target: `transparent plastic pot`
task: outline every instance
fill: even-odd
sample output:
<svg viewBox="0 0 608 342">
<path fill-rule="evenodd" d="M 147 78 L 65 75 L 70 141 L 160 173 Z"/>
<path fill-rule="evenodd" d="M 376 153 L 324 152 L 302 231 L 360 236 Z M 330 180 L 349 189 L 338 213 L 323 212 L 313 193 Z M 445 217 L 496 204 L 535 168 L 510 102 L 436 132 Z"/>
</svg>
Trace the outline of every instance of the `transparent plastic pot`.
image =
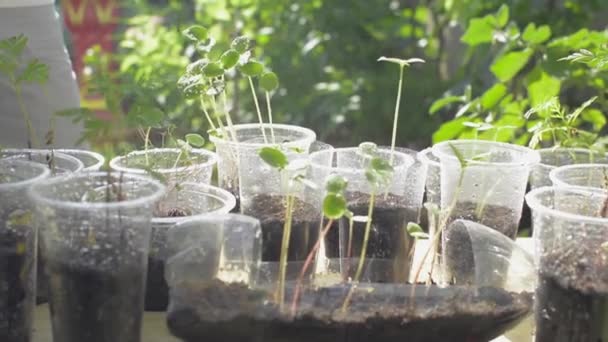
<svg viewBox="0 0 608 342">
<path fill-rule="evenodd" d="M 439 158 L 433 155 L 432 148 L 428 148 L 419 152 L 418 156 L 423 163 L 427 165 L 425 187 L 426 191 L 425 196 L 425 203 L 431 203 L 436 205 L 439 207 L 441 204 L 441 164 Z"/>
<path fill-rule="evenodd" d="M 0 259 L 2 263 L 0 270 L 0 341 L 17 342 L 25 342 L 32 341 L 32 331 L 33 317 L 36 300 L 36 262 L 37 246 L 36 230 L 32 221 L 32 205 L 26 196 L 27 189 L 32 185 L 48 177 L 50 172 L 47 167 L 38 163 L 12 159 L 0 159 Z"/>
<path fill-rule="evenodd" d="M 458 140 L 439 143 L 433 147 L 433 154 L 441 160 L 441 207 L 444 215 L 448 215 L 448 220 L 461 219 L 471 220 L 492 228 L 514 239 L 516 235 L 521 216 L 526 188 L 531 168 L 539 162 L 539 153 L 528 148 L 510 144 L 487 141 L 473 140 Z M 462 162 L 466 163 L 465 167 L 460 166 Z"/>
<path fill-rule="evenodd" d="M 236 199 L 227 191 L 207 184 L 183 183 L 179 189 L 173 189 L 162 198 L 158 203 L 155 210 L 155 216 L 152 220 L 151 238 L 148 265 L 145 306 L 146 311 L 166 311 L 168 303 L 168 288 L 164 276 L 165 263 L 168 257 L 167 232 L 172 227 L 181 222 L 198 218 L 208 215 L 220 215 L 229 213 L 236 206 Z"/>
<path fill-rule="evenodd" d="M 186 341 L 213 340 L 248 342 L 259 341 L 271 342 L 338 341 L 352 342 L 375 341 L 383 342 L 396 341 L 443 341 L 448 342 L 487 341 L 497 337 L 531 313 L 535 274 L 531 256 L 518 248 L 512 240 L 484 226 L 476 225 L 455 229 L 472 241 L 475 260 L 474 268 L 476 283 L 467 286 L 419 285 L 396 283 L 368 283 L 348 284 L 341 276 L 342 261 L 331 258 L 321 271 L 316 271 L 313 281 L 290 281 L 285 284 L 285 304 L 279 305 L 276 295 L 276 275 L 271 264 L 261 262 L 259 276 L 255 277 L 254 266 L 245 267 L 244 276 L 222 277 L 223 257 L 220 234 L 201 225 L 193 227 L 195 234 L 181 234 L 176 250 L 183 251 L 170 259 L 171 269 L 167 275 L 171 288 L 171 303 L 168 314 L 168 326 L 174 335 Z M 243 242 L 236 244 L 247 253 L 237 255 L 236 260 L 245 260 L 247 265 L 255 265 L 255 258 L 260 256 L 251 252 L 253 230 L 240 230 Z M 497 285 L 485 276 L 504 264 L 507 257 L 510 261 L 509 282 Z M 292 263 L 290 268 L 296 270 L 299 265 Z"/>
<path fill-rule="evenodd" d="M 375 190 L 372 220 L 366 252 L 367 264 L 384 269 L 375 271 L 362 270 L 363 273 L 383 274 L 383 278 L 374 279 L 374 281 L 392 282 L 401 280 L 406 281 L 410 265 L 413 240 L 406 232 L 405 227 L 408 222 L 416 222 L 418 218 L 418 210 L 407 197 L 408 193 L 408 172 L 416 160 L 410 155 L 395 150 L 393 164 L 394 172 L 386 188 Z M 365 172 L 370 159 L 359 152 L 359 148 L 340 148 L 312 153 L 310 157 L 309 179 L 316 183 L 319 189 L 324 189 L 327 178 L 333 174 L 343 176 L 348 182 L 345 195 L 348 207 L 356 216 L 351 227 L 349 219 L 342 219 L 331 228 L 325 240 L 325 253 L 328 258 L 339 258 L 343 260 L 359 258 L 362 252 L 368 212 L 373 190 L 366 177 Z M 351 263 L 346 263 L 343 267 L 344 278 L 354 278 L 358 269 L 349 267 Z M 378 148 L 378 156 L 390 161 L 390 149 Z M 323 201 L 324 190 L 314 192 L 318 203 Z"/>
<path fill-rule="evenodd" d="M 534 190 L 525 197 L 533 213 L 534 234 L 539 282 L 536 294 L 536 342 L 595 341 L 608 340 L 608 333 L 605 319 L 608 314 L 608 259 L 606 249 L 608 238 L 608 220 L 607 215 L 608 194 L 605 190 L 576 188 L 541 187 Z"/>
<path fill-rule="evenodd" d="M 559 167 L 551 171 L 549 176 L 554 186 L 561 187 L 578 187 L 583 188 L 608 189 L 608 164 L 576 164 Z"/>
<path fill-rule="evenodd" d="M 120 172 L 144 175 L 149 175 L 152 171 L 152 176 L 160 179 L 166 184 L 169 189 L 173 188 L 184 182 L 192 182 L 197 183 L 210 184 L 214 167 L 217 163 L 217 157 L 215 153 L 204 149 L 190 149 L 186 157 L 181 149 L 175 148 L 156 148 L 145 151 L 135 151 L 123 156 L 116 157 L 111 160 L 109 165 L 111 169 Z M 185 158 L 183 162 L 178 162 L 181 158 Z"/>
<path fill-rule="evenodd" d="M 53 340 L 65 342 L 100 341 L 130 342 L 140 341 L 152 213 L 156 202 L 164 195 L 165 187 L 155 180 L 137 175 L 101 172 L 92 172 L 52 178 L 38 183 L 30 188 L 29 196 L 35 204 L 35 221 L 40 234 L 41 251 L 46 262 L 45 272 L 49 283 L 49 299 L 52 316 Z"/>
<path fill-rule="evenodd" d="M 530 185 L 532 189 L 544 186 L 551 186 L 552 184 L 549 175 L 551 171 L 558 167 L 567 165 L 592 163 L 599 164 L 608 164 L 608 155 L 581 148 L 547 148 L 538 150 L 540 157 L 540 163 L 534 166 L 532 169 L 530 177 Z"/>
<path fill-rule="evenodd" d="M 61 153 L 57 150 L 31 149 L 2 149 L 0 152 L 0 157 L 5 158 L 27 160 L 46 165 L 51 171 L 51 175 L 56 176 L 79 172 L 84 169 L 84 164 L 79 159 L 69 155 Z"/>
<path fill-rule="evenodd" d="M 105 159 L 103 155 L 92 151 L 87 150 L 73 149 L 59 149 L 55 151 L 77 158 L 82 162 L 84 166 L 83 171 L 98 171 L 102 168 L 105 163 Z"/>
<path fill-rule="evenodd" d="M 306 128 L 292 125 L 272 124 L 276 143 L 272 143 L 270 125 L 266 124 L 262 125 L 267 138 L 267 144 L 264 140 L 260 124 L 242 124 L 233 126 L 233 131 L 236 141 L 232 138 L 232 134 L 228 132 L 228 127 L 224 130 L 219 130 L 217 134 L 210 134 L 209 139 L 215 145 L 218 158 L 218 185 L 234 194 L 237 199 L 237 207 L 240 211 L 240 199 L 241 195 L 240 184 L 244 181 L 246 185 L 257 180 L 263 181 L 268 175 L 262 173 L 258 176 L 250 174 L 257 172 L 257 165 L 252 169 L 247 169 L 252 165 L 242 166 L 238 160 L 243 159 L 246 164 L 261 162 L 257 156 L 258 151 L 263 147 L 280 145 L 287 150 L 300 151 L 302 156 L 307 156 L 311 145 L 316 139 L 315 132 Z M 275 179 L 268 179 L 269 183 Z"/>
</svg>

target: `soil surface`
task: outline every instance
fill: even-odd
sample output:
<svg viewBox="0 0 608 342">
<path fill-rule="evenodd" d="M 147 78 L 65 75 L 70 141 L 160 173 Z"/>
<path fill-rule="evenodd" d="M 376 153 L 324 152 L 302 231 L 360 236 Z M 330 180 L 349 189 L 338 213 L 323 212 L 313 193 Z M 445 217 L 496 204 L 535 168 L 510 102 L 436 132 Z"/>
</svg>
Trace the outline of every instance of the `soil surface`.
<svg viewBox="0 0 608 342">
<path fill-rule="evenodd" d="M 407 234 L 405 227 L 409 221 L 417 222 L 417 211 L 405 207 L 405 198 L 391 194 L 380 194 L 376 196 L 365 260 L 369 266 L 376 269 L 369 269 L 366 273 L 371 277 L 364 281 L 377 282 L 403 282 L 407 281 L 411 265 L 411 255 L 414 240 Z M 366 222 L 355 222 L 353 228 L 353 237 L 350 236 L 348 219 L 341 219 L 339 225 L 339 229 L 335 229 L 327 239 L 327 247 L 329 258 L 336 257 L 351 259 L 360 257 L 363 245 Z M 350 193 L 347 197 L 349 198 L 348 207 L 355 215 L 367 216 L 369 207 L 369 195 L 360 193 Z M 344 267 L 345 276 L 353 278 L 356 272 L 356 267 Z"/>
<path fill-rule="evenodd" d="M 569 253 L 557 251 L 543 257 L 541 262 L 540 279 L 537 291 L 537 301 L 536 320 L 537 324 L 536 341 L 541 342 L 608 342 L 608 328 L 606 321 L 608 314 L 608 282 L 606 269 L 608 261 L 602 253 L 589 253 L 587 244 L 581 244 L 578 249 Z"/>
<path fill-rule="evenodd" d="M 532 307 L 532 295 L 528 293 L 516 294 L 493 288 L 479 288 L 418 286 L 413 290 L 411 285 L 362 285 L 354 292 L 349 310 L 345 313 L 340 309 L 350 288 L 342 286 L 306 290 L 302 295 L 297 316 L 281 314 L 276 305 L 267 300 L 268 293 L 252 290 L 243 285 L 229 285 L 215 281 L 205 285 L 183 283 L 171 289 L 172 303 L 169 309 L 167 320 L 171 333 L 187 342 L 209 341 L 270 342 L 286 341 L 295 342 L 391 342 L 398 341 L 419 342 L 485 342 L 498 336 L 527 315 Z M 287 289 L 287 298 L 291 298 L 293 289 Z"/>
<path fill-rule="evenodd" d="M 251 205 L 245 214 L 258 218 L 260 220 L 262 231 L 262 261 L 277 262 L 280 260 L 281 249 L 285 218 L 285 209 L 286 197 L 282 196 L 258 195 L 251 199 Z M 293 216 L 288 255 L 288 261 L 301 261 L 305 260 L 317 241 L 319 233 L 320 213 L 311 205 L 296 198 Z"/>
<path fill-rule="evenodd" d="M 50 307 L 53 320 L 53 337 L 55 341 L 68 342 L 127 342 L 140 341 L 142 313 L 144 298 L 142 288 L 144 277 L 144 271 L 136 269 L 103 270 L 84 268 L 47 259 L 47 272 L 49 277 Z"/>
<path fill-rule="evenodd" d="M 28 231 L 28 227 L 19 227 L 24 230 L 19 230 L 5 227 L 4 222 L 0 222 L 1 227 L 0 236 L 0 342 L 30 342 L 34 306 L 35 308 L 35 260 L 33 251 L 35 247 L 35 236 L 33 231 Z"/>
</svg>

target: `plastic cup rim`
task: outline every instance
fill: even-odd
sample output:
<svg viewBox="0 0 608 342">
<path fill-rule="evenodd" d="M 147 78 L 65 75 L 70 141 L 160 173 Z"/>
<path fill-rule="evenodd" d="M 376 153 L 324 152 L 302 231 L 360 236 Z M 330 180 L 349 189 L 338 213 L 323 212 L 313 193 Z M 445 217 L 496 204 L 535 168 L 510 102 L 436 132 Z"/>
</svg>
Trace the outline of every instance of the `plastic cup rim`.
<svg viewBox="0 0 608 342">
<path fill-rule="evenodd" d="M 142 150 L 133 151 L 125 155 L 119 156 L 112 158 L 109 164 L 110 168 L 118 172 L 137 174 L 143 175 L 149 172 L 143 169 L 128 167 L 119 165 L 120 162 L 130 156 L 138 155 L 142 155 L 146 153 L 160 153 L 167 152 L 178 153 L 182 150 L 178 148 L 154 148 L 146 151 Z M 204 155 L 209 158 L 205 162 L 192 165 L 182 166 L 174 168 L 162 168 L 156 169 L 153 171 L 163 174 L 177 173 L 210 167 L 216 164 L 218 159 L 216 154 L 214 152 L 204 149 L 197 148 L 189 151 L 190 153 L 194 152 L 196 154 Z"/>
<path fill-rule="evenodd" d="M 36 175 L 32 177 L 14 182 L 4 183 L 0 183 L 0 191 L 8 191 L 22 187 L 28 187 L 37 182 L 42 180 L 46 178 L 50 175 L 50 171 L 48 167 L 42 164 L 34 162 L 18 159 L 0 159 L 0 165 L 7 163 L 21 165 L 22 167 L 25 166 L 36 169 L 38 171 Z"/>
<path fill-rule="evenodd" d="M 546 205 L 542 204 L 538 197 L 552 192 L 560 192 L 584 195 L 608 195 L 607 191 L 600 189 L 593 188 L 571 187 L 544 186 L 535 189 L 526 194 L 525 198 L 526 202 L 531 209 L 533 214 L 535 211 L 544 215 L 549 214 L 552 216 L 573 221 L 604 224 L 608 224 L 608 218 L 604 218 L 575 214 L 562 211 L 549 207 Z"/>
<path fill-rule="evenodd" d="M 341 148 L 337 148 L 325 150 L 318 151 L 314 152 L 309 155 L 309 161 L 311 167 L 331 172 L 332 173 L 345 174 L 362 174 L 366 171 L 363 169 L 358 169 L 345 167 L 333 166 L 328 166 L 314 161 L 314 157 L 324 153 L 332 153 L 346 152 L 357 151 L 359 147 L 343 147 Z M 415 161 L 414 157 L 396 150 L 392 152 L 396 155 L 399 155 L 403 157 L 404 163 L 397 166 L 392 166 L 395 168 L 399 167 L 400 168 L 402 167 L 406 169 L 414 165 Z M 377 149 L 390 154 L 390 148 L 380 147 Z"/>
<path fill-rule="evenodd" d="M 83 170 L 97 170 L 102 167 L 105 161 L 105 157 L 99 153 L 93 151 L 81 149 L 57 149 L 56 151 L 66 155 L 73 156 L 71 153 L 76 154 L 80 154 L 89 156 L 98 161 L 94 164 L 89 166 L 84 165 Z"/>
<path fill-rule="evenodd" d="M 260 148 L 268 146 L 279 145 L 290 147 L 294 147 L 306 142 L 313 143 L 316 139 L 316 133 L 312 130 L 302 126 L 282 124 L 273 124 L 271 125 L 266 123 L 261 125 L 265 129 L 272 127 L 274 130 L 275 128 L 295 131 L 304 135 L 302 138 L 288 142 L 279 144 L 267 143 L 236 142 L 209 134 L 209 140 L 216 145 L 219 143 L 235 147 L 254 148 Z M 235 131 L 249 129 L 260 129 L 260 124 L 238 124 L 233 126 Z M 229 131 L 229 128 L 225 126 L 225 130 Z"/>
<path fill-rule="evenodd" d="M 441 149 L 449 144 L 473 144 L 490 145 L 520 152 L 526 154 L 520 161 L 510 162 L 492 162 L 472 160 L 466 160 L 470 165 L 477 166 L 489 166 L 512 167 L 516 168 L 518 167 L 531 166 L 540 163 L 540 154 L 536 151 L 526 147 L 507 143 L 482 140 L 477 140 L 464 139 L 460 140 L 452 140 L 440 142 L 432 147 L 433 155 L 440 159 L 447 159 L 458 162 L 458 158 L 449 153 L 443 152 Z"/>
</svg>

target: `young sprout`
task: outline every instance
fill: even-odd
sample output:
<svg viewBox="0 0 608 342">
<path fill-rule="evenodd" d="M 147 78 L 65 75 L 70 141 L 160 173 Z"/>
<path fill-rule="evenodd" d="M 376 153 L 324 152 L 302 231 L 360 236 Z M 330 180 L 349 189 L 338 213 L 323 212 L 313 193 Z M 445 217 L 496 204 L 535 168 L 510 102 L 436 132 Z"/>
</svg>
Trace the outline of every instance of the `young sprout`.
<svg viewBox="0 0 608 342">
<path fill-rule="evenodd" d="M 402 59 L 394 58 L 390 58 L 382 56 L 377 60 L 380 62 L 387 62 L 391 63 L 398 64 L 400 68 L 400 72 L 397 97 L 395 108 L 393 128 L 392 132 L 391 147 L 391 153 L 390 160 L 389 164 L 392 165 L 394 158 L 394 151 L 396 142 L 396 138 L 398 121 L 401 98 L 402 91 L 403 87 L 403 80 L 404 68 L 409 66 L 414 63 L 426 63 L 423 59 L 418 58 Z"/>
<path fill-rule="evenodd" d="M 337 175 L 331 175 L 326 182 L 326 195 L 323 201 L 323 214 L 329 220 L 322 230 L 317 241 L 307 257 L 297 280 L 296 287 L 292 303 L 291 312 L 292 316 L 295 316 L 297 309 L 297 305 L 299 298 L 303 281 L 308 269 L 317 255 L 323 240 L 333 225 L 334 221 L 338 220 L 344 216 L 352 220 L 353 213 L 348 210 L 344 193 L 348 183 L 344 177 Z"/>
<path fill-rule="evenodd" d="M 267 106 L 272 143 L 275 145 L 276 141 L 272 124 L 273 124 L 272 112 L 270 98 L 270 92 L 278 88 L 279 82 L 277 75 L 273 72 L 268 71 L 261 75 L 260 80 L 260 86 L 264 89 L 265 93 Z"/>
<path fill-rule="evenodd" d="M 23 85 L 28 84 L 36 84 L 42 87 L 48 82 L 49 74 L 49 69 L 47 65 L 42 63 L 36 58 L 30 60 L 24 64 L 22 60 L 25 49 L 28 41 L 27 37 L 21 34 L 0 41 L 0 74 L 4 74 L 7 78 L 10 86 L 14 92 L 22 115 L 27 128 L 27 143 L 28 147 L 40 146 L 37 136 L 32 124 L 31 117 L 23 98 Z"/>
<path fill-rule="evenodd" d="M 391 164 L 387 161 L 377 156 L 377 146 L 372 143 L 362 143 L 359 147 L 359 152 L 369 160 L 365 173 L 366 179 L 371 188 L 370 200 L 369 200 L 367 216 L 362 247 L 358 265 L 353 281 L 354 285 L 350 290 L 342 306 L 342 311 L 345 312 L 348 306 L 354 290 L 360 279 L 363 269 L 367 252 L 373 217 L 373 213 L 375 204 L 376 194 L 383 189 L 388 188 L 393 176 L 394 170 Z"/>
<path fill-rule="evenodd" d="M 290 238 L 296 197 L 294 193 L 294 188 L 296 183 L 312 189 L 316 191 L 316 185 L 305 178 L 302 172 L 305 168 L 300 162 L 300 160 L 295 160 L 290 162 L 286 154 L 278 148 L 274 147 L 264 147 L 259 150 L 258 154 L 263 161 L 271 167 L 278 170 L 281 174 L 281 179 L 288 172 L 289 180 L 287 184 L 287 190 L 285 216 L 279 264 L 279 276 L 276 296 L 276 300 L 279 304 L 280 310 L 283 310 L 285 293 L 285 282 Z"/>
<path fill-rule="evenodd" d="M 264 66 L 259 62 L 254 60 L 250 60 L 238 69 L 247 77 L 253 97 L 254 102 L 264 141 L 267 145 L 268 142 L 265 131 L 263 128 L 263 121 L 258 99 L 253 82 L 253 77 L 260 76 L 264 70 Z"/>
</svg>

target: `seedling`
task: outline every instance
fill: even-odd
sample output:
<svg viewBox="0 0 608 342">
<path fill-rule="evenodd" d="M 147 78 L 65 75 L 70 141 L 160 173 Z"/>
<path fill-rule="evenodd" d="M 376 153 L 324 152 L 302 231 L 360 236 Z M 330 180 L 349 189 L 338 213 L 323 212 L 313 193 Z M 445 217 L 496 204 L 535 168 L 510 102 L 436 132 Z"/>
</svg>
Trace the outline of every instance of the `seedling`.
<svg viewBox="0 0 608 342">
<path fill-rule="evenodd" d="M 415 63 L 425 63 L 424 59 L 417 58 L 405 59 L 392 58 L 388 58 L 383 56 L 377 60 L 381 62 L 383 61 L 396 64 L 400 66 L 400 72 L 397 96 L 394 115 L 394 120 L 392 133 L 391 146 L 391 154 L 390 158 L 389 165 L 393 165 L 394 156 L 394 152 L 396 141 L 397 128 L 398 122 L 401 97 L 403 86 L 403 76 L 405 67 Z"/>
<path fill-rule="evenodd" d="M 359 147 L 359 153 L 363 155 L 369 161 L 365 173 L 367 181 L 371 188 L 369 203 L 362 247 L 358 265 L 353 281 L 353 285 L 350 290 L 342 306 L 342 312 L 346 312 L 352 296 L 361 276 L 365 261 L 373 217 L 376 195 L 379 191 L 388 188 L 393 177 L 394 169 L 388 161 L 377 156 L 377 146 L 372 143 L 362 143 Z"/>
<path fill-rule="evenodd" d="M 321 232 L 317 241 L 313 248 L 308 255 L 298 277 L 291 308 L 291 315 L 295 316 L 297 309 L 297 305 L 299 298 L 303 281 L 307 271 L 313 261 L 317 256 L 322 241 L 323 241 L 336 220 L 345 217 L 349 219 L 351 227 L 353 223 L 353 213 L 348 210 L 344 192 L 348 184 L 347 180 L 343 177 L 338 175 L 331 175 L 326 182 L 326 194 L 323 203 L 323 214 L 328 220 Z"/>
<path fill-rule="evenodd" d="M 281 179 L 288 177 L 286 188 L 285 221 L 284 219 L 282 242 L 279 263 L 279 276 L 277 290 L 275 295 L 275 299 L 279 304 L 280 310 L 283 310 L 285 293 L 285 282 L 287 266 L 287 262 L 293 217 L 293 213 L 296 199 L 295 192 L 296 185 L 304 186 L 315 190 L 317 185 L 306 179 L 303 173 L 304 167 L 298 160 L 290 162 L 286 154 L 280 148 L 274 147 L 263 147 L 258 152 L 259 156 L 266 164 L 275 169 L 281 174 Z"/>
<path fill-rule="evenodd" d="M 30 84 L 35 84 L 44 87 L 48 81 L 49 75 L 49 67 L 35 58 L 25 62 L 23 54 L 28 41 L 28 38 L 21 34 L 0 41 L 0 74 L 4 75 L 8 78 L 9 84 L 15 94 L 22 115 L 27 128 L 27 146 L 31 148 L 40 146 L 37 136 L 32 124 L 31 117 L 23 98 L 23 85 Z"/>
</svg>

